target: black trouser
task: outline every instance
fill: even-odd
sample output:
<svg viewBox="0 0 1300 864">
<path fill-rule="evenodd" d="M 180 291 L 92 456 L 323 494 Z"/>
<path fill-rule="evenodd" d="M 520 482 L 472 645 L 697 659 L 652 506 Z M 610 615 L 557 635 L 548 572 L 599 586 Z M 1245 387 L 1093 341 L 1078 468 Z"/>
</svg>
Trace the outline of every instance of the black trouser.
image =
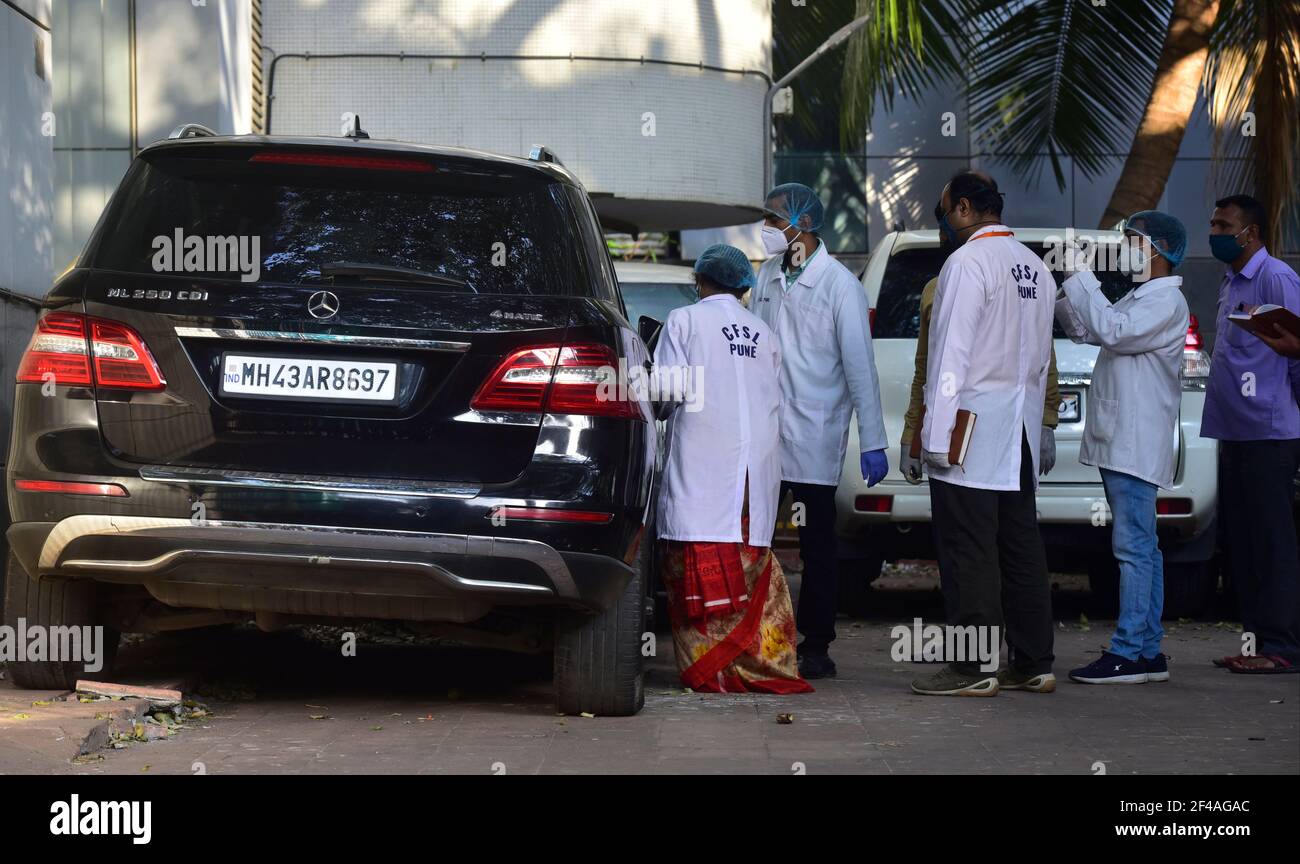
<svg viewBox="0 0 1300 864">
<path fill-rule="evenodd" d="M 1030 445 L 1022 436 L 1020 491 L 1001 492 L 966 487 L 930 478 L 934 526 L 941 557 L 956 589 L 957 626 L 1000 627 L 1009 647 L 1009 664 L 1018 671 L 1029 674 L 1050 673 L 1054 659 L 1050 585 L 1044 549 L 1037 523 Z M 980 674 L 977 663 L 952 664 L 965 674 Z"/>
<path fill-rule="evenodd" d="M 947 551 L 947 547 L 941 540 L 937 522 L 932 521 L 931 526 L 939 573 L 940 589 L 945 615 L 945 622 L 950 625 L 956 625 L 960 607 L 956 583 L 952 575 L 953 564 Z M 930 487 L 932 514 L 936 508 L 934 493 L 934 483 Z"/>
<path fill-rule="evenodd" d="M 782 484 L 782 498 L 790 490 L 796 505 L 803 504 L 803 524 L 797 526 L 803 567 L 796 617 L 797 630 L 805 637 L 799 649 L 804 654 L 824 654 L 835 637 L 835 620 L 839 599 L 837 554 L 835 486 L 787 482 Z"/>
<path fill-rule="evenodd" d="M 1221 468 L 1218 515 L 1223 522 L 1225 568 L 1235 582 L 1243 630 L 1256 636 L 1256 654 L 1279 654 L 1294 661 L 1300 653 L 1300 567 L 1298 560 L 1296 527 L 1293 517 L 1295 475 L 1300 454 L 1300 440 L 1221 441 Z"/>
</svg>

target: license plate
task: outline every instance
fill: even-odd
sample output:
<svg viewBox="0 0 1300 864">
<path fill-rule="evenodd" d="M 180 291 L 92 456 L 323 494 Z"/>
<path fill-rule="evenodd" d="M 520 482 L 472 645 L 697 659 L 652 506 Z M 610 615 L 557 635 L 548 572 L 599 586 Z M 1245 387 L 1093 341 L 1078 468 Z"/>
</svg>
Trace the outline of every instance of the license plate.
<svg viewBox="0 0 1300 864">
<path fill-rule="evenodd" d="M 1081 418 L 1081 405 L 1082 397 L 1081 393 L 1065 391 L 1060 394 L 1060 402 L 1058 410 L 1059 422 L 1078 422 Z"/>
<path fill-rule="evenodd" d="M 337 402 L 395 403 L 397 391 L 397 363 L 381 362 L 223 354 L 220 394 L 245 397 L 290 399 Z"/>
</svg>

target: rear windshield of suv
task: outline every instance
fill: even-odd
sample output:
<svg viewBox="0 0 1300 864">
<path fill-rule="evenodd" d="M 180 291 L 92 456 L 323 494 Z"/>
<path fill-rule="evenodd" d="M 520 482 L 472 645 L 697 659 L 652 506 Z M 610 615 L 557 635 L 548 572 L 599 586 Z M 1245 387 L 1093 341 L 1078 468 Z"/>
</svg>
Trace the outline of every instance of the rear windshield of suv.
<svg viewBox="0 0 1300 864">
<path fill-rule="evenodd" d="M 877 300 L 873 333 L 874 338 L 918 338 L 920 325 L 919 312 L 921 294 L 926 284 L 938 275 L 944 261 L 944 255 L 938 247 L 913 247 L 893 253 L 888 260 Z M 1103 294 L 1113 303 L 1135 287 L 1129 276 L 1112 271 L 1100 271 L 1096 274 L 1100 280 Z M 1042 258 L 1049 252 L 1042 244 L 1025 244 Z M 1054 323 L 1054 338 L 1067 338 L 1058 324 Z M 1064 281 L 1064 273 L 1052 271 L 1058 286 Z"/>
<path fill-rule="evenodd" d="M 672 282 L 654 283 L 621 281 L 620 286 L 627 309 L 629 321 L 636 323 L 641 316 L 647 316 L 661 323 L 665 322 L 669 313 L 675 309 L 693 304 L 697 299 L 694 285 Z"/>
<path fill-rule="evenodd" d="M 422 171 L 250 162 L 258 148 L 185 148 L 185 153 L 155 153 L 139 159 L 128 174 L 103 225 L 90 267 L 140 273 L 179 272 L 206 278 L 236 280 L 245 275 L 239 268 L 213 261 L 218 255 L 198 256 L 187 263 L 177 254 L 174 266 L 160 267 L 159 250 L 196 236 L 206 243 L 236 241 L 247 244 L 246 260 L 258 260 L 260 280 L 284 284 L 321 282 L 321 266 L 339 262 L 402 268 L 435 274 L 454 282 L 427 286 L 430 291 L 490 294 L 589 295 L 579 249 L 579 231 L 563 184 L 537 171 L 482 160 L 450 159 L 391 151 L 272 151 L 397 159 L 434 167 Z"/>
</svg>

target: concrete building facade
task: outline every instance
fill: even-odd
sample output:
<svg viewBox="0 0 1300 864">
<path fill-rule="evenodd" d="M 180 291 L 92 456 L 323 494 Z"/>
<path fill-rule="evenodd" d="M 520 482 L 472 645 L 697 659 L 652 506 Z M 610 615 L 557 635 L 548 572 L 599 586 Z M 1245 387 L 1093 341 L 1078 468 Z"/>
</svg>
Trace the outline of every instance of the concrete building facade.
<svg viewBox="0 0 1300 864">
<path fill-rule="evenodd" d="M 266 6 L 264 41 L 268 58 L 268 131 L 278 134 L 338 134 L 353 111 L 372 136 L 525 155 L 533 145 L 546 145 L 584 181 L 609 229 L 660 230 L 731 224 L 752 219 L 762 192 L 763 100 L 771 81 L 771 6 L 769 0 L 657 0 L 651 4 L 602 0 L 454 0 L 420 5 L 402 0 L 279 0 Z"/>
<path fill-rule="evenodd" d="M 5 145 L 0 147 L 0 472 L 6 462 L 12 416 L 14 378 L 18 362 L 30 336 L 39 310 L 39 301 L 51 284 L 54 239 L 53 220 L 54 177 L 52 143 L 57 130 L 52 101 L 52 0 L 0 0 L 0 139 Z M 0 555 L 8 554 L 2 530 L 8 524 L 6 497 L 0 493 Z"/>
<path fill-rule="evenodd" d="M 54 144 L 56 200 L 54 269 L 61 272 L 74 260 L 135 153 L 143 146 L 163 138 L 181 123 L 200 123 L 224 134 L 244 134 L 256 127 L 255 105 L 261 100 L 255 84 L 261 57 L 255 43 L 259 3 L 252 0 L 202 0 L 201 4 L 168 0 L 58 0 L 53 10 L 54 110 L 59 128 Z"/>
</svg>

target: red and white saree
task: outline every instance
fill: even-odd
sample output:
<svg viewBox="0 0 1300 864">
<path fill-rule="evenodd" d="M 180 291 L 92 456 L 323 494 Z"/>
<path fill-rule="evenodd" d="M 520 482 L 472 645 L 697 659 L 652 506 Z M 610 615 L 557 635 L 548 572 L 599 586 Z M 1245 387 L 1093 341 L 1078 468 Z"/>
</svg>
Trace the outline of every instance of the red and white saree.
<svg viewBox="0 0 1300 864">
<path fill-rule="evenodd" d="M 812 692 L 813 688 L 798 675 L 796 655 L 796 629 L 789 589 L 780 565 L 770 548 L 738 543 L 683 542 L 663 540 L 663 576 L 668 598 L 676 658 L 683 685 L 698 692 L 755 692 L 781 694 Z M 742 520 L 743 537 L 748 537 L 748 518 Z"/>
</svg>

